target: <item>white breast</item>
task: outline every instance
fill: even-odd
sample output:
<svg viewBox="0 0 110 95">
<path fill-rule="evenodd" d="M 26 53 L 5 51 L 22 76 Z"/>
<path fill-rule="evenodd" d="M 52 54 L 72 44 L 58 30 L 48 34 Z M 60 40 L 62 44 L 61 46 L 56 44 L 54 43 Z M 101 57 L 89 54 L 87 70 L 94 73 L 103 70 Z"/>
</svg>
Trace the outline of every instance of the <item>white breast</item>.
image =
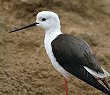
<svg viewBox="0 0 110 95">
<path fill-rule="evenodd" d="M 58 35 L 63 34 L 60 32 L 50 32 L 52 33 L 47 33 L 45 36 L 44 43 L 47 54 L 51 61 L 51 62 L 55 69 L 59 71 L 63 76 L 67 78 L 70 74 L 62 67 L 60 66 L 56 60 L 56 59 L 53 54 L 52 50 L 51 43 Z"/>
</svg>

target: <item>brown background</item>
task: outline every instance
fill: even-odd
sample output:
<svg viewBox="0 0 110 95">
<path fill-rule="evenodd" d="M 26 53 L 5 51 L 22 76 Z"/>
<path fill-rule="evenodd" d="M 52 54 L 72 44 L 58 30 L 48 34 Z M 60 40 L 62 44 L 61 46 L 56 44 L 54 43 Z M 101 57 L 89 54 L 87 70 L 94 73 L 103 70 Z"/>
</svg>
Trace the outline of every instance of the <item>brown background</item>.
<svg viewBox="0 0 110 95">
<path fill-rule="evenodd" d="M 65 92 L 63 84 L 63 77 L 54 69 L 49 60 L 45 52 L 43 42 L 44 37 L 44 33 L 43 30 L 36 27 L 24 30 L 21 32 L 11 33 L 10 35 L 9 31 L 22 26 L 26 25 L 35 21 L 35 16 L 39 11 L 46 10 L 50 10 L 55 12 L 60 16 L 62 28 L 62 31 L 69 34 L 78 36 L 86 40 L 91 46 L 97 57 L 100 62 L 101 66 L 104 67 L 110 74 L 110 0 L 52 0 L 0 0 L 0 95 L 65 95 Z M 68 80 L 69 91 L 69 95 L 104 95 L 103 93 L 98 90 L 95 89 L 75 77 L 71 78 L 73 79 Z M 107 78 L 107 80 L 110 84 L 110 78 Z"/>
</svg>

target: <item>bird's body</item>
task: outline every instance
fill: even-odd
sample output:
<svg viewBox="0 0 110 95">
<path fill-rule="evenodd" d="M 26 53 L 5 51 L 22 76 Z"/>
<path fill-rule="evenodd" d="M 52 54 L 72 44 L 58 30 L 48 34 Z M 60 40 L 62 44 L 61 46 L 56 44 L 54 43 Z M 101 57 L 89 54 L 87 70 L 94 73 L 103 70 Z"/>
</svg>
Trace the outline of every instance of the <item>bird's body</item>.
<svg viewBox="0 0 110 95">
<path fill-rule="evenodd" d="M 34 23 L 30 25 L 26 26 L 27 29 L 27 27 L 35 26 L 36 25 L 42 27 L 45 31 L 45 36 L 44 43 L 45 49 L 49 58 L 50 58 L 51 62 L 55 69 L 61 73 L 65 78 L 70 77 L 68 76 L 73 75 L 87 83 L 96 88 L 100 90 L 108 95 L 110 95 L 110 88 L 108 84 L 107 82 L 106 84 L 105 78 L 109 76 L 109 73 L 100 66 L 99 63 L 96 58 L 89 45 L 83 40 L 75 36 L 72 36 L 67 34 L 63 34 L 61 31 L 60 21 L 58 16 L 56 13 L 48 11 L 42 11 L 37 14 L 37 18 L 36 23 Z M 97 78 L 101 80 L 102 80 L 105 86 L 101 85 L 97 80 Z M 20 30 L 20 29 L 18 29 L 13 31 L 12 32 Z M 22 29 L 26 28 L 25 28 L 20 28 Z M 68 95 L 68 93 L 65 94 Z"/>
<path fill-rule="evenodd" d="M 72 70 L 77 69 L 83 68 L 83 69 L 88 71 L 89 73 L 98 78 L 104 78 L 110 75 L 101 67 L 100 66 L 97 61 L 95 56 L 88 44 L 83 40 L 75 36 L 70 35 L 66 34 L 61 34 L 53 40 L 51 44 L 53 53 L 56 61 L 62 66 L 63 66 L 64 69 L 70 73 L 72 73 Z"/>
<path fill-rule="evenodd" d="M 110 94 L 106 88 L 105 88 L 97 81 L 98 77 L 99 79 L 101 78 L 102 79 L 109 76 L 108 72 L 105 71 L 98 63 L 94 54 L 88 44 L 83 40 L 75 36 L 67 35 L 69 34 L 64 34 L 60 31 L 54 31 L 56 32 L 51 32 L 47 34 L 45 34 L 44 45 L 45 45 L 45 49 L 49 58 L 50 58 L 51 62 L 55 69 L 59 72 L 66 78 L 67 78 L 71 75 L 73 75 L 84 81 L 89 84 L 102 91 L 106 93 L 109 93 L 108 95 Z"/>
</svg>

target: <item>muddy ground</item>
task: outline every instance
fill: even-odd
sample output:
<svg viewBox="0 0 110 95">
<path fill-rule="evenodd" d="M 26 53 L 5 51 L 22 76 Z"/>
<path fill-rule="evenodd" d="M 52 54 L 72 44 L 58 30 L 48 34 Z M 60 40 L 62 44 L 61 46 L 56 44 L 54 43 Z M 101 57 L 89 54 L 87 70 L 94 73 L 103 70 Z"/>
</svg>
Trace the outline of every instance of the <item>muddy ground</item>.
<svg viewBox="0 0 110 95">
<path fill-rule="evenodd" d="M 62 28 L 62 31 L 69 34 L 78 36 L 84 39 L 90 44 L 98 59 L 102 67 L 105 68 L 110 74 L 110 1 L 108 0 L 66 0 L 68 1 L 60 0 L 0 0 L 0 95 L 65 95 L 65 93 L 63 83 L 63 77 L 54 69 L 49 60 L 45 52 L 43 42 L 44 37 L 44 33 L 43 30 L 36 27 L 24 30 L 21 32 L 11 33 L 11 34 L 8 32 L 18 27 L 20 27 L 26 25 L 35 21 L 35 16 L 39 11 L 46 10 L 50 10 L 55 12 L 60 16 Z M 68 80 L 69 91 L 69 95 L 104 95 L 103 93 L 88 85 L 75 77 L 72 78 Z M 110 84 L 110 77 L 106 79 Z"/>
</svg>

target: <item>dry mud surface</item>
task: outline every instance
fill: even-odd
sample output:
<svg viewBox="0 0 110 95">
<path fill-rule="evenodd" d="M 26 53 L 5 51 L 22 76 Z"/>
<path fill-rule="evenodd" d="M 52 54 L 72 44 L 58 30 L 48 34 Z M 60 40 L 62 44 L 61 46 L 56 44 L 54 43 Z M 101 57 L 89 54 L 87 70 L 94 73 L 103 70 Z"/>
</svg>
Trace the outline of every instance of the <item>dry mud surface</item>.
<svg viewBox="0 0 110 95">
<path fill-rule="evenodd" d="M 96 55 L 98 60 L 103 68 L 105 68 L 110 74 L 110 1 L 108 0 L 0 0 L 0 95 L 65 95 L 65 93 L 63 83 L 63 77 L 54 69 L 49 60 L 45 52 L 43 42 L 44 37 L 44 33 L 43 30 L 36 27 L 24 30 L 21 32 L 11 33 L 10 35 L 9 31 L 14 29 L 28 24 L 34 21 L 35 21 L 35 16 L 39 11 L 44 10 L 50 10 L 55 12 L 60 16 L 62 28 L 62 31 L 69 34 L 78 36 L 86 40 L 91 46 Z M 75 77 L 72 78 L 68 80 L 69 91 L 69 95 L 104 95 L 103 93 L 88 85 Z M 110 84 L 110 78 L 107 78 L 107 80 Z"/>
</svg>

